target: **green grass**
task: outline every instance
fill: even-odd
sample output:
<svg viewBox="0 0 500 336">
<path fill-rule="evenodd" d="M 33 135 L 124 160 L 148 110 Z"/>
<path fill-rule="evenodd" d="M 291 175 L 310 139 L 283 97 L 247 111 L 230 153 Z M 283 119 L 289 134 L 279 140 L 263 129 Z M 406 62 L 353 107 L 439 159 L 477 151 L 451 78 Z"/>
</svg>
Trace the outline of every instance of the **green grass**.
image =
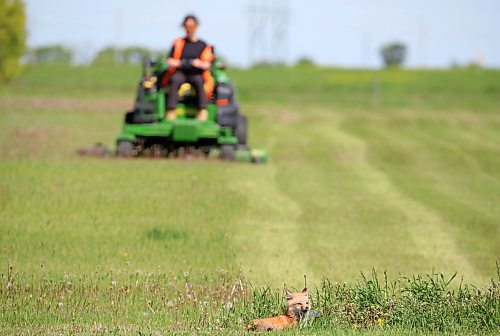
<svg viewBox="0 0 500 336">
<path fill-rule="evenodd" d="M 18 81 L 0 87 L 0 261 L 4 270 L 11 263 L 20 287 L 47 282 L 47 294 L 56 300 L 64 273 L 75 282 L 81 278 L 84 294 L 71 296 L 73 301 L 85 298 L 93 283 L 109 288 L 110 270 L 118 270 L 122 281 L 129 281 L 129 274 L 159 274 L 171 280 L 188 271 L 193 276 L 193 284 L 205 288 L 221 288 L 221 273 L 233 280 L 243 271 L 246 286 L 270 286 L 273 291 L 284 284 L 300 288 L 303 274 L 307 274 L 310 287 L 321 288 L 322 278 L 354 285 L 361 271 L 368 275 L 373 268 L 387 271 L 391 279 L 439 270 L 448 277 L 457 272 L 459 277 L 449 286 L 457 289 L 460 277 L 483 289 L 496 274 L 495 262 L 500 258 L 500 98 L 500 70 L 401 71 L 375 71 L 314 68 L 231 70 L 231 76 L 237 84 L 242 110 L 250 119 L 250 141 L 253 146 L 267 149 L 272 156 L 269 165 L 257 166 L 200 160 L 186 161 L 98 159 L 79 158 L 74 149 L 100 141 L 112 146 L 125 110 L 131 107 L 139 70 L 132 67 L 92 67 L 70 68 L 49 66 L 29 69 Z M 129 311 L 123 318 L 95 315 L 81 306 L 72 312 L 79 316 L 74 324 L 69 317 L 25 301 L 17 297 L 8 307 L 4 290 L 1 307 L 26 316 L 22 321 L 3 313 L 6 332 L 37 330 L 42 324 L 48 333 L 93 332 L 102 324 L 108 331 L 167 330 L 174 324 L 165 310 L 152 320 L 144 316 L 142 295 L 124 301 L 118 312 Z M 396 324 L 383 334 L 439 331 Z M 314 332 L 352 334 L 350 326 L 320 326 Z M 234 333 L 241 326 L 235 317 L 223 330 Z M 96 300 L 109 303 L 107 291 L 97 293 Z M 203 310 L 188 308 L 186 314 L 200 317 Z M 257 317 L 259 312 L 249 308 L 247 313 Z M 238 317 L 248 317 L 241 307 Z M 339 321 L 349 322 L 347 317 L 339 315 Z M 280 307 L 280 300 L 273 300 L 274 307 Z M 450 325 L 443 332 L 454 333 Z M 185 323 L 196 321 L 187 317 Z"/>
<path fill-rule="evenodd" d="M 28 278 L 19 278 L 13 266 L 9 266 L 1 276 L 5 285 L 0 288 L 1 303 L 0 308 L 3 331 L 7 333 L 34 330 L 44 333 L 62 333 L 161 334 L 166 333 L 243 334 L 252 319 L 264 316 L 274 316 L 283 313 L 283 296 L 280 290 L 275 290 L 268 287 L 254 287 L 240 274 L 235 277 L 233 273 L 222 270 L 212 277 L 208 277 L 203 272 L 175 274 L 167 274 L 159 269 L 153 272 L 144 272 L 130 268 L 104 270 L 99 268 L 90 274 L 50 276 L 42 269 Z M 322 312 L 307 327 L 301 328 L 301 334 L 361 334 L 365 332 L 390 335 L 439 333 L 444 334 L 468 334 L 480 332 L 484 334 L 496 334 L 500 321 L 500 267 L 498 275 L 487 289 L 479 289 L 460 282 L 458 289 L 450 285 L 455 276 L 448 279 L 441 274 L 433 273 L 429 275 L 390 280 L 384 272 L 382 280 L 374 270 L 370 276 L 349 284 L 333 283 L 326 279 L 310 294 L 316 310 Z M 298 334 L 296 330 L 284 333 Z"/>
</svg>

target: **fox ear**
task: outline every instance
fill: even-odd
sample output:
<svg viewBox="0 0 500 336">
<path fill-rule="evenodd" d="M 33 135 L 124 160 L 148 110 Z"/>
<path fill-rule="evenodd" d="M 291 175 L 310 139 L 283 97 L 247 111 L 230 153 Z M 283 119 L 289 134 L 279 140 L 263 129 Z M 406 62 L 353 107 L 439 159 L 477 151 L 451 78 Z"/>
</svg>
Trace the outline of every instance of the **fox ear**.
<svg viewBox="0 0 500 336">
<path fill-rule="evenodd" d="M 292 298 L 292 292 L 286 288 L 285 289 L 285 299 L 287 300 L 291 300 Z"/>
<path fill-rule="evenodd" d="M 307 293 L 308 291 L 307 287 L 305 287 L 302 291 L 302 293 Z"/>
</svg>

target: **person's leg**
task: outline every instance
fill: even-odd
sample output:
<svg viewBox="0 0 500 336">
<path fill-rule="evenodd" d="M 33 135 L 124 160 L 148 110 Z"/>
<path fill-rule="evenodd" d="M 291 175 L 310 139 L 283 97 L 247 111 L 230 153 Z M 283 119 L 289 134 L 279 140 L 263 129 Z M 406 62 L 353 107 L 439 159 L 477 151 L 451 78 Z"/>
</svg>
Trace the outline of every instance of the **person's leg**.
<svg viewBox="0 0 500 336">
<path fill-rule="evenodd" d="M 197 94 L 198 100 L 198 104 L 199 112 L 196 118 L 201 121 L 205 121 L 208 116 L 207 105 L 207 101 L 204 86 L 204 82 L 203 78 L 201 74 L 198 74 L 189 76 L 188 81 L 195 89 Z"/>
<path fill-rule="evenodd" d="M 167 97 L 167 119 L 172 120 L 176 118 L 175 112 L 179 98 L 178 93 L 180 86 L 187 81 L 185 74 L 180 71 L 177 71 L 173 74 L 172 74 L 169 80 L 169 89 Z"/>
</svg>

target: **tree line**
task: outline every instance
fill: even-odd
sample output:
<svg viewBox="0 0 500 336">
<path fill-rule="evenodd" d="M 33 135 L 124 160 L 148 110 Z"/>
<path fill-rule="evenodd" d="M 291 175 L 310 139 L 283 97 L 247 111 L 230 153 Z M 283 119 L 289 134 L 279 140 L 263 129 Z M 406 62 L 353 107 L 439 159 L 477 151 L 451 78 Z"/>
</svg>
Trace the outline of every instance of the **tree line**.
<svg viewBox="0 0 500 336">
<path fill-rule="evenodd" d="M 161 53 L 152 51 L 146 48 L 138 46 L 131 46 L 122 48 L 109 46 L 101 50 L 96 54 L 90 64 L 140 64 L 144 58 Z M 70 64 L 74 64 L 74 52 L 69 48 L 63 45 L 57 44 L 53 45 L 43 46 L 31 49 L 26 53 L 25 60 L 30 64 L 42 64 L 47 63 Z"/>
<path fill-rule="evenodd" d="M 143 47 L 137 46 L 124 47 L 126 48 L 110 47 L 106 47 L 98 52 L 91 62 L 91 64 L 140 64 L 144 58 L 150 57 L 152 55 L 159 55 L 163 53 L 155 52 Z M 30 49 L 27 53 L 27 61 L 31 64 L 55 63 L 64 64 L 72 64 L 74 54 L 72 50 L 62 45 L 51 45 Z M 394 42 L 383 46 L 380 50 L 381 57 L 386 67 L 399 67 L 403 65 L 406 58 L 407 50 L 406 46 L 402 43 L 398 42 Z M 302 57 L 295 64 L 299 66 L 315 66 L 314 60 L 309 57 Z"/>
</svg>

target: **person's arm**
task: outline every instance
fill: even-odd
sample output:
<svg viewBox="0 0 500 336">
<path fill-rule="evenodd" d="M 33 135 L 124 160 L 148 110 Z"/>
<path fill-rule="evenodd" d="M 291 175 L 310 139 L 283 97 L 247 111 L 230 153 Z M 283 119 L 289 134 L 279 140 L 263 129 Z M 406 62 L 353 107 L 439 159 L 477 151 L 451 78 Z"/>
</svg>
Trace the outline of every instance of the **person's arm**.
<svg viewBox="0 0 500 336">
<path fill-rule="evenodd" d="M 181 61 L 179 60 L 174 59 L 173 56 L 174 50 L 174 46 L 172 46 L 171 50 L 167 59 L 167 63 L 169 67 L 177 68 L 181 66 Z"/>
<path fill-rule="evenodd" d="M 168 58 L 167 61 L 168 66 L 173 68 L 177 68 L 181 66 L 182 62 L 179 60 L 177 60 L 173 58 Z"/>
<path fill-rule="evenodd" d="M 203 61 L 200 59 L 194 59 L 193 62 L 193 66 L 200 69 L 204 70 L 208 70 L 211 68 L 212 64 L 211 62 L 207 61 Z"/>
<path fill-rule="evenodd" d="M 209 50 L 207 51 L 204 50 L 200 58 L 193 60 L 193 66 L 200 69 L 205 70 L 209 70 L 211 69 L 213 60 L 214 60 L 213 47 L 209 46 Z M 206 52 L 208 53 L 204 55 L 205 51 Z"/>
</svg>

